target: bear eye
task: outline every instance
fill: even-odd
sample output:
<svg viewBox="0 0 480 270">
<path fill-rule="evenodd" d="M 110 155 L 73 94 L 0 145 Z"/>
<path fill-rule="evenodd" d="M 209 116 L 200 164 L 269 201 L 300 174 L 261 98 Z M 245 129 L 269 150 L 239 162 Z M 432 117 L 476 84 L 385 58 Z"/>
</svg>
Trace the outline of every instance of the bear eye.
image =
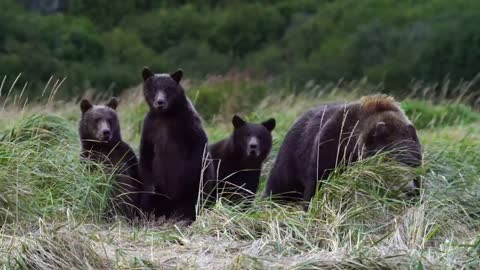
<svg viewBox="0 0 480 270">
<path fill-rule="evenodd" d="M 94 120 L 97 124 L 101 119 L 100 117 L 95 117 Z"/>
</svg>

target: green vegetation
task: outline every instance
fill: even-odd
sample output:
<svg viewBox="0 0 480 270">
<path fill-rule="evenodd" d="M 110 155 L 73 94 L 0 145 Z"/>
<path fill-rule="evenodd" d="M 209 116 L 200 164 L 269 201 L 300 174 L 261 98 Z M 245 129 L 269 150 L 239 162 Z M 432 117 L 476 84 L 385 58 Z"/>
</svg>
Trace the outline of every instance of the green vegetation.
<svg viewBox="0 0 480 270">
<path fill-rule="evenodd" d="M 428 101 L 420 101 L 405 101 L 402 103 L 402 107 L 418 129 L 431 128 L 435 127 L 459 125 L 464 124 L 470 124 L 476 121 L 480 120 L 479 114 L 472 111 L 469 107 L 462 104 L 456 104 L 436 105 L 428 104 Z"/>
<path fill-rule="evenodd" d="M 51 13 L 25 8 L 40 0 L 0 0 L 0 92 L 0 269 L 175 269 L 192 268 L 219 269 L 480 269 L 480 125 L 478 75 L 480 68 L 480 0 L 455 1 L 441 0 L 407 1 L 383 0 L 268 0 L 264 1 L 216 0 L 195 1 L 109 0 L 61 0 L 61 11 Z M 381 156 L 361 161 L 354 166 L 337 170 L 317 193 L 307 212 L 299 205 L 280 205 L 260 198 L 248 207 L 219 202 L 211 209 L 200 209 L 198 220 L 190 226 L 163 221 L 137 220 L 132 224 L 120 218 L 108 222 L 103 219 L 104 209 L 108 206 L 112 177 L 103 173 L 101 166 L 80 162 L 77 126 L 80 113 L 76 99 L 82 95 L 105 99 L 112 95 L 120 95 L 119 111 L 123 138 L 137 150 L 143 118 L 147 108 L 143 100 L 140 70 L 145 64 L 160 72 L 183 68 L 187 75 L 187 93 L 204 119 L 210 141 L 217 141 L 229 135 L 232 129 L 230 121 L 233 113 L 240 113 L 250 121 L 262 121 L 270 117 L 276 118 L 273 150 L 264 167 L 261 189 L 286 132 L 301 113 L 318 103 L 352 101 L 363 95 L 379 92 L 390 93 L 402 101 L 401 106 L 417 128 L 424 148 L 425 166 L 415 170 L 384 162 Z M 424 186 L 418 199 L 407 201 L 393 188 L 414 177 L 421 177 Z"/>
<path fill-rule="evenodd" d="M 214 0 L 202 1 L 161 1 L 139 0 L 114 1 L 68 0 L 64 12 L 45 15 L 24 9 L 18 2 L 33 2 L 28 0 L 3 0 L 0 4 L 0 75 L 7 75 L 9 85 L 19 73 L 23 74 L 17 86 L 18 93 L 26 80 L 31 83 L 25 88 L 30 97 L 41 95 L 43 87 L 53 74 L 52 84 L 59 78 L 68 77 L 59 93 L 62 98 L 76 97 L 86 89 L 92 89 L 98 93 L 117 94 L 122 90 L 140 83 L 139 69 L 146 64 L 159 71 L 168 71 L 182 66 L 189 78 L 201 78 L 209 74 L 222 74 L 239 70 L 257 78 L 269 78 L 294 85 L 301 90 L 310 79 L 318 83 L 367 77 L 372 84 L 383 83 L 385 91 L 403 94 L 414 79 L 431 83 L 445 80 L 455 83 L 473 79 L 480 69 L 480 40 L 477 27 L 480 23 L 480 2 L 475 0 L 452 1 L 446 0 L 408 1 L 382 0 L 352 0 L 330 1 L 307 0 L 231 1 Z M 468 89 L 472 102 L 480 95 L 476 86 Z M 444 94 L 440 86 L 429 90 L 434 94 Z M 444 93 L 448 96 L 456 97 L 454 93 Z"/>
<path fill-rule="evenodd" d="M 2 168 L 0 179 L 0 191 L 1 197 L 0 206 L 0 221 L 4 224 L 19 222 L 35 222 L 36 219 L 41 218 L 48 222 L 53 218 L 59 221 L 67 219 L 66 212 L 77 217 L 98 217 L 107 202 L 110 177 L 98 172 L 94 174 L 87 171 L 85 164 L 79 162 L 79 148 L 75 124 L 64 119 L 57 115 L 34 114 L 23 119 L 12 128 L 2 130 L 0 136 L 0 164 Z"/>
<path fill-rule="evenodd" d="M 480 114 L 460 103 L 407 99 L 401 103 L 408 114 L 420 128 L 419 135 L 424 146 L 425 167 L 415 170 L 380 162 L 382 157 L 365 160 L 352 167 L 335 172 L 316 196 L 307 213 L 295 205 L 281 205 L 259 199 L 250 207 L 219 203 L 211 209 L 201 209 L 198 220 L 190 226 L 160 221 L 140 221 L 132 225 L 120 218 L 109 223 L 100 218 L 107 203 L 110 177 L 99 172 L 91 172 L 79 159 L 79 144 L 76 130 L 79 114 L 78 104 L 54 101 L 24 108 L 7 104 L 0 117 L 0 233 L 0 269 L 147 269 L 170 268 L 245 269 L 285 268 L 300 269 L 474 269 L 480 268 L 480 179 L 478 173 L 480 166 Z M 253 122 L 275 116 L 278 125 L 274 132 L 274 149 L 266 163 L 262 182 L 268 173 L 285 133 L 299 115 L 308 108 L 321 102 L 351 100 L 370 90 L 363 82 L 338 85 L 313 85 L 296 93 L 259 82 L 227 78 L 219 78 L 190 88 L 189 94 L 205 118 L 205 126 L 212 141 L 225 137 L 231 132 L 230 114 L 240 112 Z M 139 142 L 139 125 L 146 110 L 139 87 L 121 95 L 119 109 L 124 138 L 136 148 Z M 405 176 L 421 176 L 425 185 L 418 200 L 405 201 L 391 187 L 403 181 Z M 249 96 L 248 103 L 238 104 L 231 99 L 239 94 Z"/>
</svg>

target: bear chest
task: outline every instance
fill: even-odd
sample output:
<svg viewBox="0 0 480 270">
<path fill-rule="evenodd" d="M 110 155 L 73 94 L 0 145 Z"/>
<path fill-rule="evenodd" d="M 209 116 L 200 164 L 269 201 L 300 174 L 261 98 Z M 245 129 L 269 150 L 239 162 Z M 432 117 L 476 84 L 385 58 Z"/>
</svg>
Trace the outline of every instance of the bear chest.
<svg viewBox="0 0 480 270">
<path fill-rule="evenodd" d="M 181 156 L 185 155 L 185 149 L 187 144 L 186 140 L 185 135 L 178 131 L 175 127 L 170 125 L 165 124 L 157 127 L 155 134 L 152 139 L 154 147 L 155 156 L 160 157 L 165 157 L 166 159 L 170 159 Z"/>
</svg>

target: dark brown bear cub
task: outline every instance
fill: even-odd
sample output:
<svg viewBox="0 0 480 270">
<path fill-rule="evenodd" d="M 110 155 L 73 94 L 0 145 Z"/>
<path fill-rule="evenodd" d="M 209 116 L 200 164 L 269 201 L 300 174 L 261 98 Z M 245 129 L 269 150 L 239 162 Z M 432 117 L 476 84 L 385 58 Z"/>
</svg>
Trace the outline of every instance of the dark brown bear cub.
<svg viewBox="0 0 480 270">
<path fill-rule="evenodd" d="M 202 174 L 204 155 L 208 151 L 207 147 L 208 143 L 207 136 L 203 129 L 201 119 L 192 105 L 180 83 L 183 73 L 181 69 L 171 74 L 154 74 L 149 68 L 144 68 L 142 75 L 144 80 L 144 95 L 150 109 L 146 115 L 144 121 L 140 147 L 140 165 L 145 194 L 142 197 L 142 204 L 146 210 L 162 216 L 179 218 L 190 221 L 196 220 L 196 206 Z M 212 176 L 209 172 L 204 181 Z"/>
<path fill-rule="evenodd" d="M 317 181 L 327 179 L 331 171 L 340 165 L 348 165 L 360 159 L 382 152 L 387 154 L 397 161 L 407 166 L 416 167 L 421 166 L 422 162 L 421 146 L 415 128 L 396 102 L 390 97 L 382 95 L 363 97 L 360 101 L 341 105 L 337 104 L 321 105 L 309 110 L 300 117 L 286 135 L 267 182 L 264 196 L 272 195 L 286 199 L 302 199 L 308 202 L 314 196 L 317 186 Z M 410 193 L 415 193 L 420 184 L 416 179 L 410 186 Z"/>
<path fill-rule="evenodd" d="M 215 164 L 215 170 L 218 174 L 218 190 L 222 196 L 231 201 L 239 201 L 240 199 L 253 198 L 257 190 L 263 164 L 265 160 L 270 152 L 272 145 L 272 137 L 271 133 L 275 126 L 275 119 L 270 119 L 260 124 L 248 123 L 235 114 L 232 120 L 234 130 L 231 136 L 210 146 L 210 152 Z"/>
<path fill-rule="evenodd" d="M 86 99 L 82 100 L 80 105 L 82 114 L 79 126 L 79 131 L 82 149 L 81 154 L 82 159 L 87 159 L 103 165 L 110 169 L 110 173 L 115 174 L 115 181 L 111 195 L 113 205 L 108 214 L 110 216 L 115 212 L 126 216 L 130 218 L 134 217 L 138 213 L 138 193 L 141 187 L 139 182 L 138 161 L 134 152 L 130 146 L 122 140 L 121 136 L 120 127 L 116 111 L 118 100 L 113 98 L 105 105 L 93 105 Z"/>
</svg>

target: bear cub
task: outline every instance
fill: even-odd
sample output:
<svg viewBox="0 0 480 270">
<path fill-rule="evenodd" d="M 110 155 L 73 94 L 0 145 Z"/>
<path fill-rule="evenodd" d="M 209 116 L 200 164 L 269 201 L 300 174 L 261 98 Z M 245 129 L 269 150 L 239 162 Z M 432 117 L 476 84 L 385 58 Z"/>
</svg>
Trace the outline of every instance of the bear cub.
<svg viewBox="0 0 480 270">
<path fill-rule="evenodd" d="M 196 205 L 198 197 L 199 187 L 201 180 L 206 181 L 213 176 L 213 168 L 204 166 L 204 157 L 208 144 L 207 136 L 202 126 L 202 120 L 192 105 L 180 83 L 184 72 L 180 69 L 171 74 L 155 74 L 148 68 L 144 68 L 142 73 L 144 81 L 144 97 L 150 109 L 144 119 L 140 148 L 140 165 L 145 194 L 142 195 L 142 204 L 146 211 L 152 212 L 157 216 L 174 217 L 189 221 L 194 221 L 196 217 Z"/>
<path fill-rule="evenodd" d="M 111 195 L 111 200 L 112 206 L 106 215 L 110 216 L 116 213 L 132 218 L 138 213 L 138 193 L 141 187 L 139 181 L 138 160 L 133 150 L 127 143 L 122 140 L 119 121 L 116 111 L 118 104 L 118 100 L 112 97 L 106 105 L 94 105 L 84 98 L 81 102 L 80 105 L 82 115 L 79 123 L 79 132 L 81 143 L 81 158 L 84 160 L 89 160 L 107 167 L 111 173 L 115 174 L 115 181 Z"/>
<path fill-rule="evenodd" d="M 216 172 L 219 180 L 217 186 L 220 196 L 227 198 L 230 201 L 238 201 L 242 199 L 253 198 L 258 188 L 263 163 L 272 149 L 272 137 L 271 133 L 275 127 L 275 119 L 270 119 L 260 124 L 249 123 L 236 115 L 232 119 L 234 130 L 230 137 L 209 146 L 211 156 L 214 161 Z"/>
</svg>

